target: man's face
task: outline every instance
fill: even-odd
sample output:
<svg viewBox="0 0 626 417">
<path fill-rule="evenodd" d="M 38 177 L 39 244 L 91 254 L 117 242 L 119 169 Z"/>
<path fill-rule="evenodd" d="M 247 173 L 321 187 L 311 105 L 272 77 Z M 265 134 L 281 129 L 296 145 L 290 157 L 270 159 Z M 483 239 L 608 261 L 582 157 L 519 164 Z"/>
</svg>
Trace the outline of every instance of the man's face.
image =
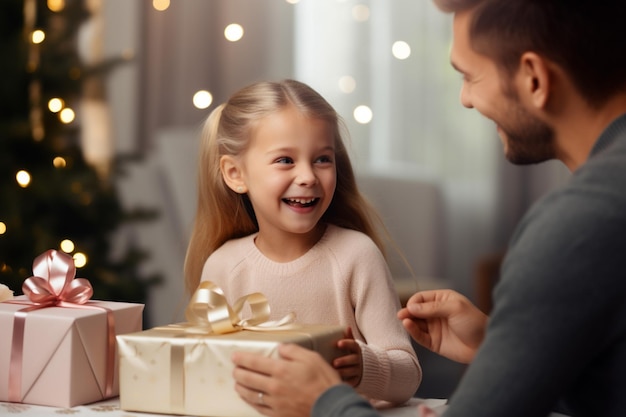
<svg viewBox="0 0 626 417">
<path fill-rule="evenodd" d="M 554 142 L 554 131 L 550 126 L 534 115 L 520 101 L 514 80 L 499 69 L 492 59 L 473 50 L 469 41 L 469 24 L 472 16 L 470 11 L 455 14 L 453 29 L 454 33 L 451 54 L 451 62 L 454 68 L 463 75 L 463 83 L 460 96 L 461 103 L 468 108 L 474 108 L 487 118 L 495 122 L 498 133 L 502 141 L 506 158 L 514 164 L 529 164 L 541 162 L 555 157 Z"/>
</svg>

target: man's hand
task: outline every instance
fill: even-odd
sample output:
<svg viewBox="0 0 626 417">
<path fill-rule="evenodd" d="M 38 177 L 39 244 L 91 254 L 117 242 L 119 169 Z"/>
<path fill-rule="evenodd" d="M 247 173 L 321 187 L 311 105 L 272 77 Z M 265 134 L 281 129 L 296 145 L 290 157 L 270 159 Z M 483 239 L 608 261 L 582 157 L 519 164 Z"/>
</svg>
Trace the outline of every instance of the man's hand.
<svg viewBox="0 0 626 417">
<path fill-rule="evenodd" d="M 321 394 L 332 386 L 342 383 L 340 375 L 317 353 L 294 344 L 286 344 L 278 346 L 281 358 L 268 358 L 259 354 L 244 352 L 235 352 L 231 358 L 236 366 L 233 372 L 233 376 L 236 382 L 235 388 L 240 397 L 262 414 L 274 417 L 302 417 L 310 415 L 314 403 Z"/>
<path fill-rule="evenodd" d="M 398 317 L 416 342 L 436 353 L 455 361 L 463 363 L 468 363 L 472 361 L 478 348 L 483 341 L 488 318 L 464 296 L 452 290 L 435 290 L 419 292 L 413 295 L 407 302 L 407 306 L 398 312 Z"/>
</svg>

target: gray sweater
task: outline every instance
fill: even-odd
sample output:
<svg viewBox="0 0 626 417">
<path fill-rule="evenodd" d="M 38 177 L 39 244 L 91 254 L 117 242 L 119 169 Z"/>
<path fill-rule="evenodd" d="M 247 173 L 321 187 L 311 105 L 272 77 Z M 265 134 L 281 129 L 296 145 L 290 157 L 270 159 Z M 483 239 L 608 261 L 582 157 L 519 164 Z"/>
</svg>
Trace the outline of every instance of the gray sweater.
<svg viewBox="0 0 626 417">
<path fill-rule="evenodd" d="M 587 162 L 574 173 L 567 186 L 551 193 L 532 207 L 520 223 L 513 237 L 501 270 L 501 279 L 494 292 L 494 306 L 485 340 L 450 401 L 445 417 L 544 417 L 555 409 L 575 417 L 626 417 L 626 115 L 622 115 L 609 126 L 597 141 Z M 356 396 L 346 393 L 346 387 L 334 387 L 317 400 L 312 416 L 364 417 L 377 414 Z"/>
</svg>

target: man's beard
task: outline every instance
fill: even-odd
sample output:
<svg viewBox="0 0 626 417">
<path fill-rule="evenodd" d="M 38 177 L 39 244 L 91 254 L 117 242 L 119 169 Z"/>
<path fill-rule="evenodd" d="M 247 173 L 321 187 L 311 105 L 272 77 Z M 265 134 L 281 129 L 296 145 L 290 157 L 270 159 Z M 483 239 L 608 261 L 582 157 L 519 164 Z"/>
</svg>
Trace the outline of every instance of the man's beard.
<svg viewBox="0 0 626 417">
<path fill-rule="evenodd" d="M 508 114 L 509 118 L 499 125 L 505 136 L 506 146 L 506 157 L 512 164 L 523 165 L 539 163 L 556 157 L 554 146 L 554 142 L 555 134 L 553 128 L 531 114 L 521 106 L 517 97 L 509 92 L 510 106 Z"/>
</svg>

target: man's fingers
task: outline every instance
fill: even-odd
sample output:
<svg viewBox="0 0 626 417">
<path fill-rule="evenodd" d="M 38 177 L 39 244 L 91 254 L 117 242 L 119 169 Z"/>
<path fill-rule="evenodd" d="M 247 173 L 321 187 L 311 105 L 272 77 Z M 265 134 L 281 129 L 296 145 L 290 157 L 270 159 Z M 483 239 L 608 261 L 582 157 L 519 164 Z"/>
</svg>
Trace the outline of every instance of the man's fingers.
<svg viewBox="0 0 626 417">
<path fill-rule="evenodd" d="M 431 318 L 442 318 L 451 316 L 458 313 L 461 309 L 461 305 L 459 301 L 447 300 L 442 301 L 438 300 L 428 302 L 408 304 L 406 308 L 411 315 L 418 318 L 422 318 L 426 319 Z"/>
<path fill-rule="evenodd" d="M 268 401 L 271 401 L 270 397 L 265 394 L 261 395 L 256 391 L 251 390 L 248 388 L 239 384 L 235 384 L 235 390 L 240 397 L 247 403 L 260 413 L 269 416 L 273 415 L 273 411 L 271 407 L 268 403 Z"/>
<path fill-rule="evenodd" d="M 416 321 L 409 319 L 405 319 L 401 322 L 405 328 L 416 342 L 425 347 L 431 349 L 432 341 L 430 335 L 425 331 L 421 327 Z"/>
<path fill-rule="evenodd" d="M 321 358 L 318 353 L 298 345 L 289 343 L 290 344 L 283 344 L 279 345 L 278 350 L 281 357 L 288 360 L 295 361 L 307 362 L 311 360 L 316 356 Z"/>
<path fill-rule="evenodd" d="M 255 371 L 263 374 L 270 375 L 272 370 L 275 365 L 275 359 L 262 356 L 257 353 L 254 353 L 238 351 L 234 352 L 231 359 L 236 366 L 249 369 L 253 369 Z"/>
</svg>

